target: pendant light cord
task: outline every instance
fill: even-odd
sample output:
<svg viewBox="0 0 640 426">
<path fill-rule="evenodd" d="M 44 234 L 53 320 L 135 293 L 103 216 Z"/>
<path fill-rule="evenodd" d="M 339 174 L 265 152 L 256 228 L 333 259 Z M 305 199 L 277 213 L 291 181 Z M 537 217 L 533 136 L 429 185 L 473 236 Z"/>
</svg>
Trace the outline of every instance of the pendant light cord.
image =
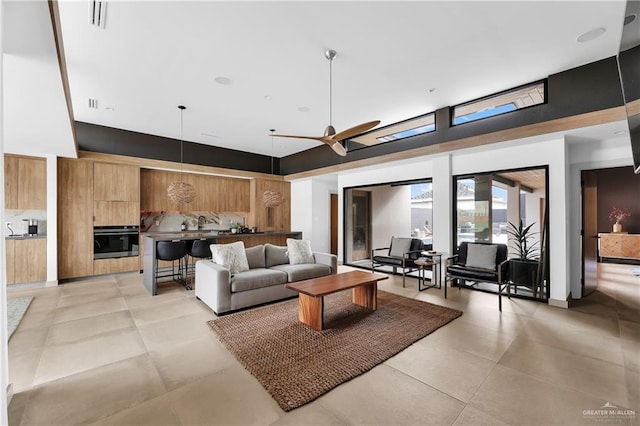
<svg viewBox="0 0 640 426">
<path fill-rule="evenodd" d="M 329 107 L 330 115 L 329 120 L 329 124 L 332 125 L 332 65 L 333 59 L 329 59 L 330 65 L 330 96 L 329 103 L 330 103 Z"/>
<path fill-rule="evenodd" d="M 270 129 L 271 135 L 271 145 L 272 150 L 271 157 L 271 173 L 273 176 L 274 172 L 274 136 L 273 136 L 276 129 Z"/>
<path fill-rule="evenodd" d="M 181 168 L 180 170 L 181 174 L 181 178 L 182 180 L 183 168 L 183 141 L 184 143 L 183 136 L 183 114 L 186 107 L 182 105 L 177 106 L 181 110 L 180 117 L 180 157 Z"/>
</svg>

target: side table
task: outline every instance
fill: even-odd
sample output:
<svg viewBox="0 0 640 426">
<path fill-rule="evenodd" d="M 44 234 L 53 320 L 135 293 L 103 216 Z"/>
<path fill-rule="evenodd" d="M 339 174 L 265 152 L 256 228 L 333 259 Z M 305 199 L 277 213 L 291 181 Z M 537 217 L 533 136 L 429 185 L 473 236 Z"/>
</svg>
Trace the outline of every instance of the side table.
<svg viewBox="0 0 640 426">
<path fill-rule="evenodd" d="M 418 290 L 421 291 L 431 288 L 441 288 L 441 281 L 440 277 L 441 267 L 441 261 L 442 253 L 434 252 L 427 252 L 421 252 L 421 257 L 413 262 L 418 266 Z M 430 268 L 432 271 L 432 278 L 430 279 L 426 278 L 426 270 Z M 426 285 L 426 281 L 430 281 L 432 285 Z"/>
</svg>

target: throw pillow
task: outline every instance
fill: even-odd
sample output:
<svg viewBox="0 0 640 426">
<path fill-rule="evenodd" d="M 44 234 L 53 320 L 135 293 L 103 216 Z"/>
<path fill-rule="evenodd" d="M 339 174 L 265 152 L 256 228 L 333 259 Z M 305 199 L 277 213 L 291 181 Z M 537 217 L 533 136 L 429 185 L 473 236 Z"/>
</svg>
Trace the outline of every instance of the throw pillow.
<svg viewBox="0 0 640 426">
<path fill-rule="evenodd" d="M 248 261 L 246 256 L 244 244 L 241 240 L 230 244 L 213 244 L 210 246 L 213 260 L 216 264 L 222 265 L 229 269 L 231 274 L 233 274 L 249 270 Z"/>
<path fill-rule="evenodd" d="M 309 240 L 299 240 L 295 239 L 287 238 L 286 242 L 287 244 L 287 250 L 290 264 L 299 264 L 316 263 L 311 248 L 311 244 Z"/>
<path fill-rule="evenodd" d="M 392 237 L 391 245 L 389 255 L 395 257 L 403 257 L 405 253 L 409 252 L 411 244 L 412 238 L 400 238 Z"/>
<path fill-rule="evenodd" d="M 472 243 L 467 245 L 467 251 L 466 266 L 494 270 L 496 269 L 496 259 L 497 245 L 472 244 Z"/>
</svg>

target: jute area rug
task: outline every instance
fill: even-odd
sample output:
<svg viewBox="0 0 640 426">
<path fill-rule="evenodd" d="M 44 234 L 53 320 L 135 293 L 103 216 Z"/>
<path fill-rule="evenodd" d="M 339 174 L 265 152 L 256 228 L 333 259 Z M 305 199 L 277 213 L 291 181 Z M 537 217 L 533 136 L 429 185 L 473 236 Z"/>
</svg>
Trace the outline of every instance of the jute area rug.
<svg viewBox="0 0 640 426">
<path fill-rule="evenodd" d="M 34 297 L 21 297 L 15 298 L 7 299 L 7 312 L 8 338 L 10 338 L 22 319 L 33 298 Z"/>
<path fill-rule="evenodd" d="M 325 297 L 325 330 L 318 332 L 298 321 L 298 299 L 291 300 L 229 315 L 207 322 L 219 339 L 247 370 L 256 377 L 284 411 L 289 411 L 310 402 L 344 382 L 361 375 L 462 314 L 460 311 L 384 292 L 378 290 L 378 309 L 373 311 L 351 304 L 351 291 L 345 291 Z"/>
</svg>

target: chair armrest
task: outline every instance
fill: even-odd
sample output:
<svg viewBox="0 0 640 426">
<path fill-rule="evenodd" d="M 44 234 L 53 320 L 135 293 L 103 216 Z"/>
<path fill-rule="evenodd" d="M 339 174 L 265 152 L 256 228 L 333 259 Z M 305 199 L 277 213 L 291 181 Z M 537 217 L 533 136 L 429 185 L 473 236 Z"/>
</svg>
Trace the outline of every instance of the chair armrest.
<svg viewBox="0 0 640 426">
<path fill-rule="evenodd" d="M 498 274 L 498 281 L 501 285 L 502 284 L 504 279 L 508 279 L 508 269 L 509 259 L 507 259 L 498 264 L 497 268 Z"/>
<path fill-rule="evenodd" d="M 316 263 L 326 265 L 331 268 L 331 274 L 337 274 L 337 256 L 329 253 L 313 252 L 314 258 Z"/>
<path fill-rule="evenodd" d="M 445 265 L 447 266 L 452 265 L 456 262 L 453 261 L 458 259 L 458 255 L 454 255 L 454 256 L 447 257 L 445 260 Z"/>
<path fill-rule="evenodd" d="M 217 314 L 231 310 L 231 288 L 230 281 L 231 277 L 229 269 L 217 264 L 210 260 L 201 260 L 196 263 L 195 282 L 196 288 L 195 293 L 196 297 L 206 304 Z"/>
</svg>

